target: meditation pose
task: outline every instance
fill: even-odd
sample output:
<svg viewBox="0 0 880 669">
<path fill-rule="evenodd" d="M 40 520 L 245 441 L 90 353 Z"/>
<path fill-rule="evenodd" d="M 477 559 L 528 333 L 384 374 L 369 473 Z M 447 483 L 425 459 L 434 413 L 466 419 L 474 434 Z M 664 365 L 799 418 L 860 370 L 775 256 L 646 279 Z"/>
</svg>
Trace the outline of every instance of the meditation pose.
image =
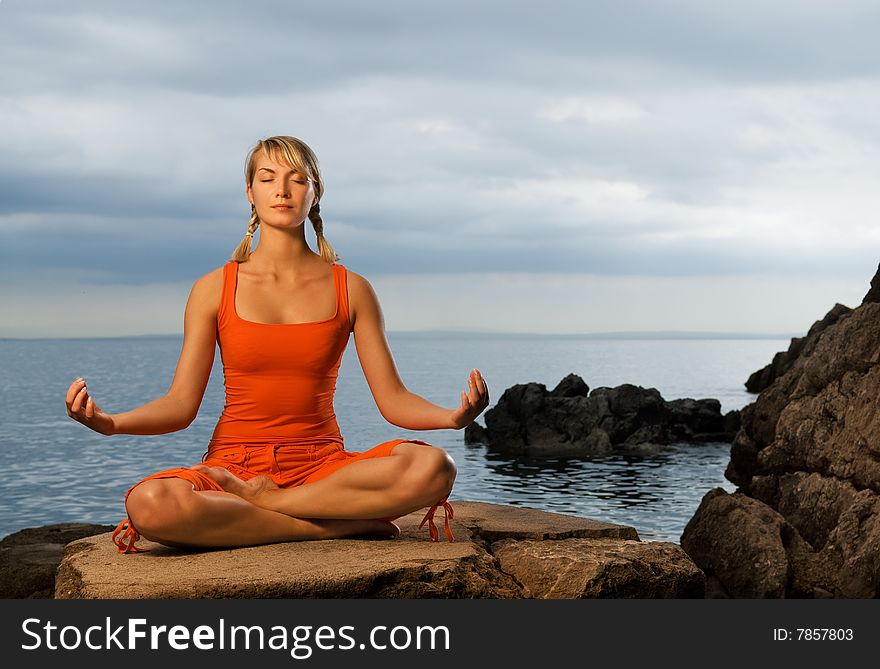
<svg viewBox="0 0 880 669">
<path fill-rule="evenodd" d="M 226 264 L 195 280 L 185 308 L 183 346 L 173 380 L 165 395 L 129 411 L 111 415 L 102 411 L 80 377 L 71 384 L 66 395 L 67 415 L 101 434 L 162 434 L 187 428 L 198 413 L 219 343 L 224 370 L 225 404 L 200 464 L 157 472 L 136 483 L 125 492 L 126 516 L 112 536 L 121 553 L 143 551 L 135 545 L 140 537 L 173 547 L 232 547 L 298 540 L 359 536 L 396 537 L 400 529 L 391 521 L 425 507 L 430 537 L 435 541 L 440 537 L 432 516 L 442 505 L 447 539 L 454 539 L 448 524 L 453 511 L 447 499 L 456 477 L 456 464 L 445 451 L 422 440 L 395 438 L 361 452 L 346 451 L 334 411 L 334 395 L 341 358 L 353 331 L 358 358 L 379 411 L 388 422 L 407 430 L 461 429 L 472 422 L 488 405 L 487 386 L 478 369 L 471 370 L 458 407 L 452 410 L 434 404 L 407 389 L 398 374 L 386 340 L 381 306 L 368 280 L 343 266 L 324 235 L 319 203 L 325 191 L 317 159 L 309 146 L 294 137 L 276 136 L 258 141 L 248 154 L 245 168 L 246 192 L 252 211 L 246 235 Z M 314 253 L 305 240 L 305 218 L 312 222 L 320 252 Z M 253 251 L 250 244 L 258 225 L 261 239 Z"/>
</svg>

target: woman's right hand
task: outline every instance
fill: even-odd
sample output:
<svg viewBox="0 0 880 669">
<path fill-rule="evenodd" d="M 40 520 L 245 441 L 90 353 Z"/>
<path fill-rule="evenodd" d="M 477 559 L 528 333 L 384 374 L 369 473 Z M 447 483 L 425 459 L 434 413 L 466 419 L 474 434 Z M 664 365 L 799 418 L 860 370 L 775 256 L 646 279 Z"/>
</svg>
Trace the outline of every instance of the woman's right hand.
<svg viewBox="0 0 880 669">
<path fill-rule="evenodd" d="M 105 435 L 114 435 L 114 422 L 110 415 L 102 411 L 89 394 L 84 379 L 78 378 L 70 385 L 66 397 L 67 415 L 95 431 Z"/>
</svg>

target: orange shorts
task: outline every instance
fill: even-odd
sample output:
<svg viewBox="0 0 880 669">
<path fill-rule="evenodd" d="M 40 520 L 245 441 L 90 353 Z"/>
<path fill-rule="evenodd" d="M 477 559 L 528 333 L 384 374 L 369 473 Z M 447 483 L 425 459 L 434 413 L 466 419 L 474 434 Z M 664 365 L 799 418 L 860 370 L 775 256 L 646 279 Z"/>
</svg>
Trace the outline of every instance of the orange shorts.
<svg viewBox="0 0 880 669">
<path fill-rule="evenodd" d="M 259 475 L 267 475 L 281 488 L 294 487 L 319 480 L 348 464 L 361 460 L 390 456 L 393 448 L 400 443 L 409 441 L 431 446 L 426 442 L 413 439 L 395 439 L 380 444 L 364 452 L 346 451 L 340 444 L 320 445 L 302 445 L 286 444 L 281 440 L 264 444 L 250 443 L 232 443 L 212 446 L 203 456 L 202 463 L 209 466 L 218 466 L 226 469 L 244 481 Z M 215 482 L 211 489 L 220 489 Z"/>
<path fill-rule="evenodd" d="M 243 480 L 248 480 L 258 475 L 268 475 L 280 488 L 289 488 L 314 482 L 327 476 L 348 464 L 362 460 L 389 456 L 393 448 L 404 441 L 433 446 L 421 440 L 400 438 L 384 442 L 364 452 L 346 451 L 340 444 L 318 445 L 309 445 L 286 443 L 282 440 L 261 442 L 236 442 L 212 443 L 202 459 L 202 464 L 222 467 Z M 196 470 L 185 467 L 176 467 L 152 474 L 130 487 L 125 494 L 125 502 L 133 489 L 146 480 L 162 478 L 182 478 L 192 483 L 194 490 L 201 491 L 208 490 L 223 491 L 222 487 L 206 475 Z M 112 538 L 121 553 L 140 552 L 144 550 L 135 546 L 140 536 L 128 517 L 118 524 Z M 437 507 L 443 505 L 446 516 L 446 533 L 449 540 L 454 541 L 447 520 L 452 517 L 452 510 L 445 498 L 430 508 L 421 525 L 428 520 L 431 539 L 436 541 L 439 535 L 433 521 L 433 514 Z M 394 520 L 397 516 L 386 519 Z"/>
</svg>

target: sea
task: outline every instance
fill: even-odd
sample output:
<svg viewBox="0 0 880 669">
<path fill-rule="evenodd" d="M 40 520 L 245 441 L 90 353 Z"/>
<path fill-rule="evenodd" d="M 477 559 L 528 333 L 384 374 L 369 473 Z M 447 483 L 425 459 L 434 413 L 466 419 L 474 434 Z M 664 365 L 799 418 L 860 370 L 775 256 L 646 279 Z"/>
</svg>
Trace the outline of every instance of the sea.
<svg viewBox="0 0 880 669">
<path fill-rule="evenodd" d="M 182 344 L 182 335 L 104 338 L 0 339 L 0 365 L 6 381 L 0 390 L 0 538 L 23 528 L 65 522 L 117 524 L 125 515 L 123 495 L 130 486 L 154 471 L 199 463 L 224 404 L 224 386 L 219 348 L 198 417 L 186 430 L 162 435 L 101 435 L 66 416 L 65 395 L 74 377 L 83 376 L 98 406 L 111 414 L 129 410 L 163 395 L 170 387 Z M 470 370 L 477 367 L 487 382 L 491 409 L 505 390 L 515 384 L 537 382 L 551 389 L 570 372 L 581 376 L 591 389 L 628 383 L 658 390 L 665 400 L 716 398 L 723 413 L 744 407 L 756 399 L 743 385 L 750 374 L 770 362 L 775 352 L 788 349 L 790 336 L 703 335 L 686 333 L 567 335 L 432 331 L 386 333 L 398 371 L 409 390 L 447 409 L 458 406 Z M 732 493 L 737 488 L 723 476 L 729 459 L 730 443 L 680 443 L 655 456 L 611 455 L 601 457 L 534 460 L 496 455 L 483 446 L 464 443 L 464 430 L 407 431 L 385 421 L 376 407 L 350 340 L 340 368 L 334 406 L 347 451 L 362 451 L 394 438 L 418 438 L 445 449 L 456 461 L 458 474 L 450 499 L 509 504 L 633 526 L 643 540 L 678 542 L 705 493 L 718 486 Z"/>
</svg>

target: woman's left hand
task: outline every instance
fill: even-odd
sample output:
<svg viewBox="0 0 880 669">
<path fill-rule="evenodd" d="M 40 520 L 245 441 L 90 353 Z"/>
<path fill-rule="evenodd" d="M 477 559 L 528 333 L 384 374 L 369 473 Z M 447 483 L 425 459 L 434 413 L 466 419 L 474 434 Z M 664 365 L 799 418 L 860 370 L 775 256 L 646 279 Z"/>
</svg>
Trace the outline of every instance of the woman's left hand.
<svg viewBox="0 0 880 669">
<path fill-rule="evenodd" d="M 452 412 L 452 423 L 453 429 L 460 429 L 472 423 L 483 411 L 488 406 L 489 400 L 488 390 L 485 381 L 477 369 L 472 369 L 468 379 L 469 393 L 461 392 L 461 406 Z"/>
</svg>

